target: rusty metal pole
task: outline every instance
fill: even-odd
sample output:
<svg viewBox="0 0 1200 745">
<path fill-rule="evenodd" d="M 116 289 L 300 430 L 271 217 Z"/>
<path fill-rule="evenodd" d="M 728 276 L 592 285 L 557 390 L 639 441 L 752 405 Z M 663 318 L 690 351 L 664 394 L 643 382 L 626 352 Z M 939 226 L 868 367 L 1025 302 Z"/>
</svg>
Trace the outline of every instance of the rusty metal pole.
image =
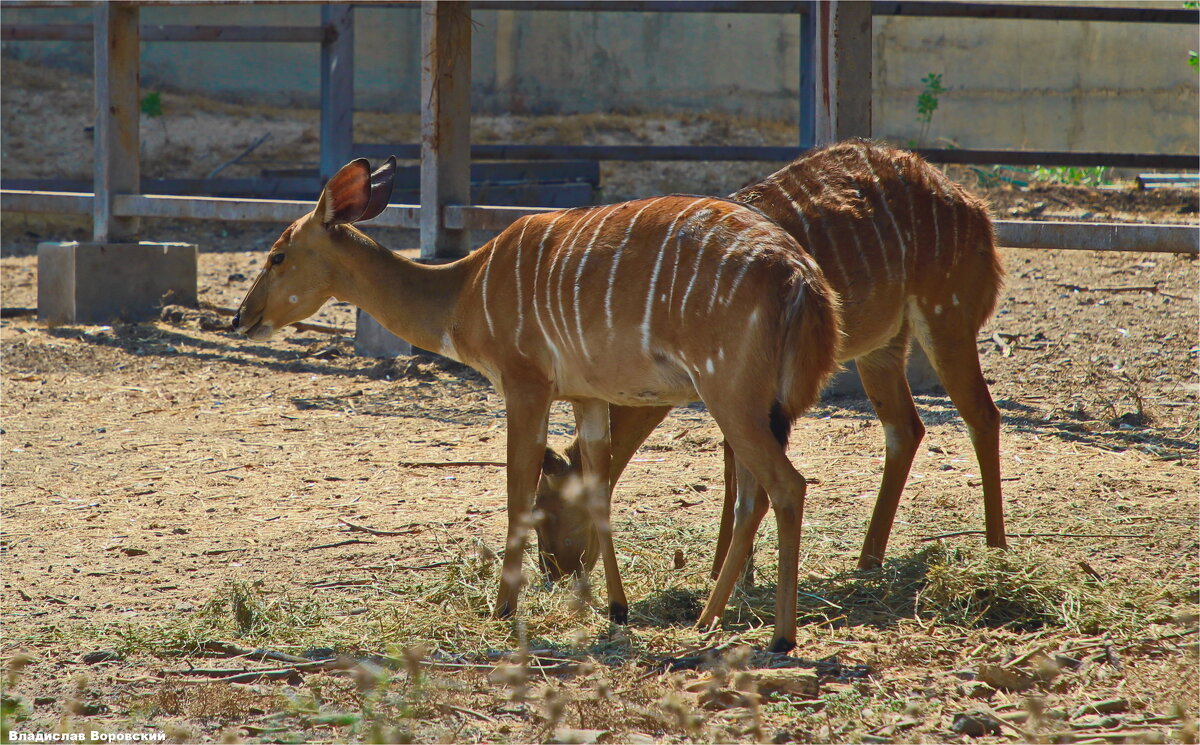
<svg viewBox="0 0 1200 745">
<path fill-rule="evenodd" d="M 470 97 L 471 75 L 471 21 L 469 4 L 444 0 L 423 0 L 421 7 L 422 68 L 421 75 L 421 259 L 433 262 L 451 260 L 465 255 L 470 249 L 470 230 L 446 228 L 444 211 L 445 205 L 465 205 L 470 203 Z"/>
<path fill-rule="evenodd" d="M 94 29 L 95 103 L 94 136 L 95 148 L 94 167 L 93 238 L 96 242 L 136 242 L 139 225 L 138 217 L 118 217 L 113 214 L 114 196 L 118 194 L 136 194 L 140 192 L 139 123 L 139 7 L 135 4 L 101 2 L 96 4 Z"/>
</svg>

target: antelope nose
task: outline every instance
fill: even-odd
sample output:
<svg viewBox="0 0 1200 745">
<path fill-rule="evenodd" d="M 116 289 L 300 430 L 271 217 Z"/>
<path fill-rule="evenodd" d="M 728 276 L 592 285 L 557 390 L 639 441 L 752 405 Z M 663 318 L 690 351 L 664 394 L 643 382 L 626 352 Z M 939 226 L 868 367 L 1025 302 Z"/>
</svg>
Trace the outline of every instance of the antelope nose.
<svg viewBox="0 0 1200 745">
<path fill-rule="evenodd" d="M 239 328 L 240 324 L 240 312 L 235 314 L 231 322 L 230 329 L 231 331 L 235 331 Z"/>
</svg>

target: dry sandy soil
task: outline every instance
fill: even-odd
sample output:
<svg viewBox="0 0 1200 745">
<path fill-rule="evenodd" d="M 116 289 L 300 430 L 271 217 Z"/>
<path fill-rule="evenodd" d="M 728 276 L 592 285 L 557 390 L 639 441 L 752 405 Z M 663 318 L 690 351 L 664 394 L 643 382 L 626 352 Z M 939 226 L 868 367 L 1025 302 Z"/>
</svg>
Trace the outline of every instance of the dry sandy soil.
<svg viewBox="0 0 1200 745">
<path fill-rule="evenodd" d="M 774 529 L 764 522 L 758 583 L 736 597 L 722 630 L 704 634 L 690 627 L 706 592 L 721 492 L 720 434 L 700 406 L 677 410 L 640 451 L 616 492 L 614 526 L 633 607 L 628 628 L 608 625 L 599 576 L 594 601 L 571 586 L 529 586 L 516 623 L 488 619 L 505 527 L 502 400 L 473 372 L 428 358 L 377 360 L 354 357 L 347 335 L 290 330 L 267 345 L 229 334 L 215 308 L 235 307 L 281 226 L 146 222 L 145 237 L 198 243 L 202 310 L 166 310 L 161 323 L 49 327 L 17 311 L 0 320 L 3 590 L 6 729 L 166 733 L 172 740 L 323 741 L 905 741 L 1195 742 L 1197 707 L 1197 561 L 1198 264 L 1176 255 L 1004 250 L 1009 280 L 997 314 L 978 337 L 983 366 L 1003 415 L 1002 454 L 1012 552 L 979 550 L 982 512 L 977 468 L 960 419 L 943 395 L 917 397 L 928 432 L 909 480 L 884 569 L 859 573 L 853 568 L 882 468 L 882 433 L 864 400 L 830 398 L 798 424 L 789 455 L 811 481 L 802 552 L 801 632 L 792 663 L 740 651 L 770 638 Z M 146 126 L 147 170 L 197 176 L 227 156 L 181 141 L 184 130 L 226 139 L 233 153 L 265 129 L 278 128 L 272 156 L 301 163 L 315 154 L 315 116 L 166 96 L 168 142 Z M 5 62 L 4 175 L 86 175 L 90 156 L 80 120 L 38 118 L 86 94 L 86 84 Z M 781 141 L 783 125 L 666 116 L 484 121 L 485 136 L 511 141 L 596 142 L 623 135 L 642 142 Z M 1039 186 L 985 191 L 999 215 L 1196 223 L 1196 193 Z M 606 166 L 607 197 L 622 198 L 664 191 L 725 193 L 766 172 L 765 164 Z M 5 309 L 36 306 L 36 242 L 85 236 L 78 220 L 4 215 L 0 284 Z M 353 309 L 333 303 L 313 320 L 352 329 Z M 571 435 L 568 410 L 559 406 L 550 424 L 555 444 Z M 393 248 L 412 247 L 410 234 L 369 230 Z M 270 649 L 275 659 L 241 655 L 236 647 Z M 384 115 L 360 116 L 360 128 L 387 124 Z M 806 674 L 774 687 L 779 669 Z"/>
</svg>

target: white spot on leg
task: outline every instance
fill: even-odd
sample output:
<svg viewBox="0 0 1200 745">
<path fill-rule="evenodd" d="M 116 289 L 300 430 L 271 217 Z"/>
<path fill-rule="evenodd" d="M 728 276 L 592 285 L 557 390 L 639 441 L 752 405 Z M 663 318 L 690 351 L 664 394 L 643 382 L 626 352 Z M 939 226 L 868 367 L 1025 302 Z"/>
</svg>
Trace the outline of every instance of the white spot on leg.
<svg viewBox="0 0 1200 745">
<path fill-rule="evenodd" d="M 707 373 L 712 374 L 714 373 L 714 363 L 712 358 L 708 358 L 706 362 L 706 369 Z"/>
<path fill-rule="evenodd" d="M 899 432 L 893 425 L 883 424 L 885 439 L 885 446 L 888 457 L 897 457 L 902 454 L 902 440 Z"/>
<path fill-rule="evenodd" d="M 441 342 L 441 347 L 439 351 L 442 355 L 456 361 L 460 361 L 453 340 L 448 332 L 443 335 Z"/>
<path fill-rule="evenodd" d="M 298 297 L 295 295 L 291 295 L 289 298 L 289 302 L 292 304 L 298 304 Z"/>
<path fill-rule="evenodd" d="M 956 294 L 952 294 L 952 304 L 956 307 L 960 306 L 960 302 Z"/>
<path fill-rule="evenodd" d="M 592 443 L 607 440 L 609 436 L 608 428 L 604 419 L 593 416 L 584 417 L 580 425 L 579 437 L 584 441 Z"/>
<path fill-rule="evenodd" d="M 942 305 L 939 304 L 935 305 L 934 310 L 935 315 L 939 315 L 943 312 Z"/>
</svg>

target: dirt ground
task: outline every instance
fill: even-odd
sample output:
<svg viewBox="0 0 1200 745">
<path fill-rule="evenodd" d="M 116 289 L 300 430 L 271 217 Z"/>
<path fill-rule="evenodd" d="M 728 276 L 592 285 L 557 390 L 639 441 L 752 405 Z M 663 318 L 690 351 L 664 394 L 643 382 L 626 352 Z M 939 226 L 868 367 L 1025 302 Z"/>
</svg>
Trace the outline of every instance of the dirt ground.
<svg viewBox="0 0 1200 745">
<path fill-rule="evenodd" d="M 174 741 L 959 742 L 1196 742 L 1197 732 L 1197 415 L 1200 411 L 1198 263 L 1186 256 L 1005 249 L 1008 283 L 996 315 L 978 336 L 982 364 L 1004 418 L 1001 448 L 1011 553 L 980 551 L 983 520 L 978 471 L 962 422 L 944 395 L 917 396 L 927 434 L 909 480 L 883 570 L 856 572 L 855 562 L 882 468 L 883 436 L 865 400 L 829 398 L 797 424 L 789 456 L 811 481 L 802 546 L 801 631 L 793 664 L 740 651 L 770 638 L 774 529 L 768 519 L 758 541 L 759 583 L 735 598 L 723 629 L 705 634 L 691 627 L 705 594 L 721 494 L 720 433 L 700 406 L 679 409 L 648 440 L 616 490 L 613 527 L 633 608 L 627 628 L 608 625 L 599 569 L 592 599 L 568 585 L 527 587 L 517 622 L 489 619 L 505 525 L 503 406 L 495 391 L 470 370 L 428 358 L 356 358 L 351 336 L 290 329 L 268 344 L 229 334 L 217 309 L 235 308 L 282 225 L 144 222 L 146 239 L 199 243 L 202 310 L 167 309 L 159 323 L 48 327 L 20 310 L 36 307 L 36 243 L 86 236 L 86 223 L 72 219 L 4 214 L 0 266 L 0 453 L 2 458 L 4 727 L 15 731 L 161 732 Z M 91 170 L 83 119 L 32 123 L 31 117 L 87 87 L 68 76 L 48 78 L 5 60 L 4 176 L 81 175 Z M 1041 186 L 984 190 L 998 216 L 1197 223 L 1196 192 Z M 767 123 L 632 116 L 482 122 L 487 136 L 513 141 L 599 142 L 623 127 L 643 142 L 781 141 L 788 129 Z M 665 191 L 726 193 L 770 169 L 763 163 L 606 166 L 606 196 L 615 199 Z M 199 130 L 237 145 L 291 117 L 294 162 L 315 156 L 315 116 L 190 100 Z M 146 124 L 147 170 L 201 176 L 219 155 L 203 146 L 181 149 L 183 118 L 166 122 L 169 142 Z M 312 321 L 352 331 L 353 308 L 331 303 Z M 560 404 L 552 413 L 551 441 L 562 445 L 572 433 L 568 410 Z M 409 232 L 367 230 L 387 246 L 413 247 Z M 806 674 L 773 688 L 781 670 Z M 696 670 L 703 649 L 716 663 Z"/>
</svg>

